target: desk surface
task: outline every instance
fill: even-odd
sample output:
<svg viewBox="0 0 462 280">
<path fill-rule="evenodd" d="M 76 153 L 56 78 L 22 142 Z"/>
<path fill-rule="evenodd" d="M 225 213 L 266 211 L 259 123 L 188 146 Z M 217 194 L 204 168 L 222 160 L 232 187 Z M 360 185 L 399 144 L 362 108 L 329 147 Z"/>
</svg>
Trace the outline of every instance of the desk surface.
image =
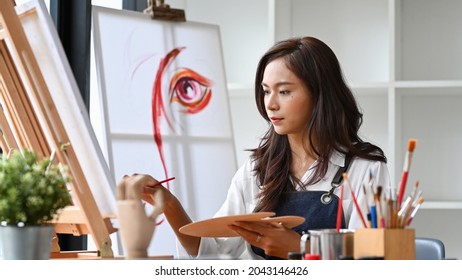
<svg viewBox="0 0 462 280">
<path fill-rule="evenodd" d="M 69 259 L 76 260 L 74 259 L 91 260 L 123 260 L 127 259 L 123 256 L 115 256 L 112 258 L 103 258 L 99 256 L 97 251 L 63 251 L 59 252 L 52 252 L 50 256 L 50 259 Z M 174 259 L 173 255 L 159 255 L 157 256 L 148 256 L 147 258 L 143 258 L 143 259 L 147 259 L 168 260 Z"/>
</svg>

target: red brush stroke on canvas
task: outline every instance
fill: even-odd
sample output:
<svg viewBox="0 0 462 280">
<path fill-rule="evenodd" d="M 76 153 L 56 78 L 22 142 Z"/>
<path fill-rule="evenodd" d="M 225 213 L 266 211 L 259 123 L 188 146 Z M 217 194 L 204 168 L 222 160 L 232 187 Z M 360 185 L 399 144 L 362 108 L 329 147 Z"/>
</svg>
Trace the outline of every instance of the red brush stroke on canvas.
<svg viewBox="0 0 462 280">
<path fill-rule="evenodd" d="M 162 76 L 165 70 L 172 62 L 184 48 L 176 48 L 171 51 L 160 61 L 159 66 L 157 71 L 153 88 L 152 93 L 152 111 L 153 133 L 154 139 L 157 147 L 164 171 L 165 177 L 168 178 L 169 176 L 165 160 L 165 154 L 164 156 L 162 137 L 160 131 L 160 123 L 162 115 L 166 115 L 166 120 L 169 126 L 174 130 L 173 126 L 167 116 L 162 96 Z"/>
<path fill-rule="evenodd" d="M 176 102 L 184 108 L 180 112 L 188 114 L 194 114 L 198 113 L 208 106 L 211 100 L 212 92 L 211 88 L 212 81 L 189 68 L 178 68 L 175 72 L 170 81 L 168 91 L 169 101 L 169 105 Z M 164 73 L 176 58 L 186 47 L 176 47 L 169 52 L 160 60 L 155 77 L 152 89 L 152 98 L 151 103 L 153 130 L 153 137 L 157 148 L 164 173 L 165 178 L 170 178 L 166 162 L 163 146 L 163 141 L 161 133 L 161 122 L 163 117 L 171 130 L 175 132 L 175 129 L 167 113 L 162 92 L 162 82 Z M 131 78 L 139 69 L 141 65 L 153 56 L 144 57 L 140 64 L 136 67 Z M 165 220 L 163 219 L 156 224 L 160 224 Z M 169 183 L 167 183 L 167 188 L 170 189 Z"/>
<path fill-rule="evenodd" d="M 211 88 L 212 82 L 208 79 L 189 68 L 178 68 L 170 81 L 169 88 L 170 103 L 177 102 L 186 108 L 180 111 L 189 114 L 195 114 L 203 110 L 210 102 L 212 94 Z M 168 178 L 169 176 L 164 154 L 160 123 L 163 116 L 171 129 L 174 131 L 174 127 L 166 112 L 165 104 L 162 93 L 162 78 L 165 71 L 185 47 L 178 47 L 170 51 L 164 58 L 160 60 L 156 75 L 152 92 L 152 111 L 153 133 L 154 139 L 157 147 L 164 171 L 165 177 Z"/>
</svg>

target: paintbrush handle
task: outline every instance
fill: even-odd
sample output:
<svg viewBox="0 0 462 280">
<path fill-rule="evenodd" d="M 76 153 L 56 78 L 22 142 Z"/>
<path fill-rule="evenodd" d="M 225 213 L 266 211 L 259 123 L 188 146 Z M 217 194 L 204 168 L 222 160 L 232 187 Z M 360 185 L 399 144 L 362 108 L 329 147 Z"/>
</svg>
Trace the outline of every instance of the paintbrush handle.
<svg viewBox="0 0 462 280">
<path fill-rule="evenodd" d="M 379 227 L 377 225 L 377 210 L 376 205 L 372 205 L 370 208 L 371 218 L 371 227 L 373 228 L 375 228 Z"/>
<path fill-rule="evenodd" d="M 421 205 L 423 202 L 423 198 L 421 197 L 419 197 L 417 204 L 412 211 L 412 213 L 410 215 L 409 219 L 407 220 L 406 225 L 409 226 L 414 218 Z"/>
<path fill-rule="evenodd" d="M 367 228 L 367 225 L 365 221 L 361 210 L 355 196 L 354 197 L 354 193 L 351 191 L 352 196 L 353 200 L 353 201 L 358 212 L 358 216 L 359 215 L 364 228 Z"/>
<path fill-rule="evenodd" d="M 162 184 L 170 181 L 175 179 L 175 177 L 172 177 L 159 181 L 153 185 L 151 186 L 148 187 L 153 187 L 158 186 Z"/>
<path fill-rule="evenodd" d="M 403 172 L 400 184 L 399 193 L 397 202 L 398 210 L 401 206 L 401 203 L 403 198 L 406 186 L 409 171 L 413 154 L 414 149 L 416 144 L 416 140 L 414 139 L 410 139 L 408 143 L 408 148 L 405 157 L 405 159 L 403 167 Z"/>
<path fill-rule="evenodd" d="M 404 171 L 403 171 L 401 180 L 400 185 L 398 197 L 398 208 L 402 207 L 401 206 L 402 201 L 404 196 L 406 184 L 407 183 L 408 173 L 410 173 L 406 170 Z"/>
<path fill-rule="evenodd" d="M 352 197 L 353 202 L 360 218 L 364 228 L 367 228 L 367 225 L 364 218 L 360 207 L 358 203 L 355 195 L 353 191 L 349 182 L 348 177 L 346 173 L 343 173 L 342 175 L 345 182 L 349 190 Z"/>
<path fill-rule="evenodd" d="M 380 219 L 380 224 L 381 228 L 386 228 L 386 225 L 385 220 L 382 216 Z"/>
<path fill-rule="evenodd" d="M 382 207 L 381 202 L 379 197 L 376 197 L 375 203 L 376 203 L 377 221 L 377 227 L 381 228 L 385 228 L 385 222 L 382 211 Z"/>
<path fill-rule="evenodd" d="M 392 228 L 392 200 L 388 199 L 390 200 L 387 200 L 387 205 L 386 203 L 387 210 L 387 214 L 386 216 L 387 220 L 386 222 L 387 228 Z"/>
<path fill-rule="evenodd" d="M 406 210 L 406 213 L 405 211 L 404 215 L 401 220 L 400 225 L 403 228 L 407 226 L 407 222 L 410 218 L 411 213 L 413 209 L 413 206 L 409 206 Z"/>
</svg>

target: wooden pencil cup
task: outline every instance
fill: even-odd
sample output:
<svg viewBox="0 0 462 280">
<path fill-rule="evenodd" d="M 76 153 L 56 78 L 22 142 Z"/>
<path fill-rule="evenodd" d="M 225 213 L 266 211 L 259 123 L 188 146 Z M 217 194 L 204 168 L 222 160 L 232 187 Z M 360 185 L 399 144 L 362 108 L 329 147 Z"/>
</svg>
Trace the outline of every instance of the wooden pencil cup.
<svg viewBox="0 0 462 280">
<path fill-rule="evenodd" d="M 382 258 L 386 260 L 415 260 L 415 229 L 384 229 L 366 228 L 364 229 L 356 229 L 354 235 L 354 259 L 376 258 Z"/>
</svg>

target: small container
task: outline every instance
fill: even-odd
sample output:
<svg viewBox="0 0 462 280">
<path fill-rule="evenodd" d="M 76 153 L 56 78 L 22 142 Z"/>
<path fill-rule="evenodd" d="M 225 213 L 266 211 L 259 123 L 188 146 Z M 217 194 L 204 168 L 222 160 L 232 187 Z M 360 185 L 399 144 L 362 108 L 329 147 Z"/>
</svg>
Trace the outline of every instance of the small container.
<svg viewBox="0 0 462 280">
<path fill-rule="evenodd" d="M 302 253 L 298 252 L 289 252 L 288 255 L 288 260 L 302 260 Z"/>
<path fill-rule="evenodd" d="M 375 259 L 379 258 L 387 260 L 415 260 L 415 229 L 398 229 L 368 228 L 363 229 L 357 229 L 354 234 L 354 259 L 369 259 L 373 258 Z"/>
<path fill-rule="evenodd" d="M 321 256 L 318 254 L 305 254 L 304 259 L 305 260 L 321 260 Z"/>
<path fill-rule="evenodd" d="M 354 230 L 342 229 L 338 232 L 334 229 L 320 229 L 318 230 L 309 230 L 310 240 L 310 254 L 319 255 L 322 260 L 330 260 L 343 259 L 353 257 Z"/>
</svg>

